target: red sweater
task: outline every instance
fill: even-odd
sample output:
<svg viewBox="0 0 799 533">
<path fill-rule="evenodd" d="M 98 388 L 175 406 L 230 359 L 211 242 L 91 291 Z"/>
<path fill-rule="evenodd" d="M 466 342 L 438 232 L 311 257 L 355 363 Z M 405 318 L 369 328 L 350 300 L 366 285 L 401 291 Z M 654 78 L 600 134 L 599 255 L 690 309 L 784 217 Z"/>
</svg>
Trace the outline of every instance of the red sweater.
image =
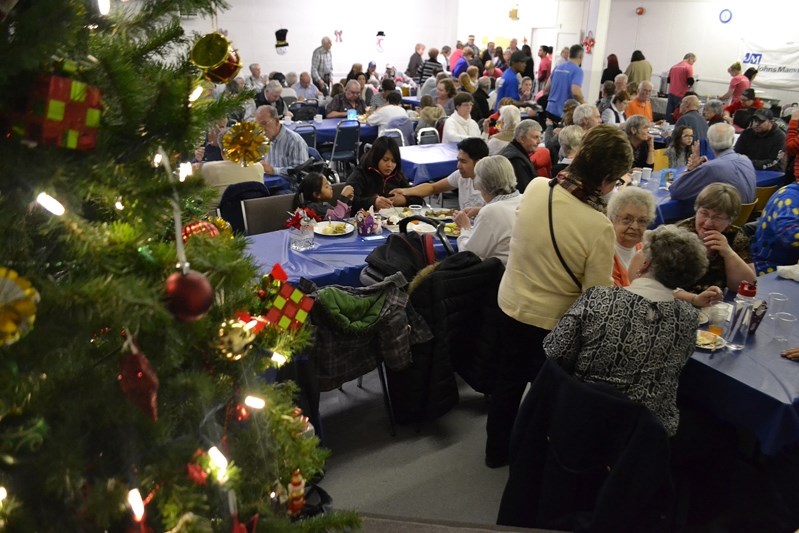
<svg viewBox="0 0 799 533">
<path fill-rule="evenodd" d="M 799 177 L 799 156 L 799 144 L 799 120 L 790 120 L 786 138 L 786 151 L 789 156 L 795 156 L 794 169 L 794 176 L 795 178 Z"/>
</svg>

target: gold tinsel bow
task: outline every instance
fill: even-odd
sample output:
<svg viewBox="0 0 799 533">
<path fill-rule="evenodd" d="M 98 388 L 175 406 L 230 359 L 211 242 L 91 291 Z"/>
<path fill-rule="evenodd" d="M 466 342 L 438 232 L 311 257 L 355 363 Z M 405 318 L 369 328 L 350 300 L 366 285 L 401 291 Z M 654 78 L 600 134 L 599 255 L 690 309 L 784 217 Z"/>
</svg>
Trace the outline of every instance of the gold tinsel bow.
<svg viewBox="0 0 799 533">
<path fill-rule="evenodd" d="M 16 271 L 0 266 L 0 346 L 8 345 L 17 341 L 31 329 L 35 320 L 37 305 L 40 295 L 27 279 L 20 277 Z"/>
<path fill-rule="evenodd" d="M 269 142 L 262 128 L 255 122 L 248 121 L 238 123 L 229 128 L 223 137 L 223 149 L 227 158 L 232 161 L 247 166 L 251 164 L 259 162 L 269 151 Z"/>
</svg>

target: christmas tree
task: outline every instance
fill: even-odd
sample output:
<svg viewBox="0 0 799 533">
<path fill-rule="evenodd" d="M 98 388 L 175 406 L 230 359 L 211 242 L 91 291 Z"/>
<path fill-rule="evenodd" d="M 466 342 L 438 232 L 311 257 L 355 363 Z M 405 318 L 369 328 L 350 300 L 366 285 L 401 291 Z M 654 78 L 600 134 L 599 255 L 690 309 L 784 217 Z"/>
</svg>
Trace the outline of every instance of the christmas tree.
<svg viewBox="0 0 799 533">
<path fill-rule="evenodd" d="M 189 59 L 201 35 L 185 35 L 180 24 L 180 13 L 210 15 L 226 7 L 221 0 L 147 0 L 109 5 L 109 0 L 6 0 L 0 2 L 0 132 L 0 229 L 0 528 L 9 531 L 254 531 L 311 530 L 341 529 L 358 524 L 354 514 L 336 513 L 303 519 L 303 482 L 321 473 L 325 456 L 306 418 L 293 407 L 294 386 L 268 384 L 263 373 L 289 358 L 307 339 L 301 310 L 287 325 L 266 317 L 288 300 L 302 307 L 305 301 L 285 284 L 278 269 L 262 279 L 241 238 L 233 236 L 223 221 L 206 216 L 213 194 L 186 165 L 208 124 L 241 104 L 230 97 L 210 98 L 200 76 L 211 77 Z M 222 55 L 226 64 L 237 63 L 233 47 Z"/>
</svg>

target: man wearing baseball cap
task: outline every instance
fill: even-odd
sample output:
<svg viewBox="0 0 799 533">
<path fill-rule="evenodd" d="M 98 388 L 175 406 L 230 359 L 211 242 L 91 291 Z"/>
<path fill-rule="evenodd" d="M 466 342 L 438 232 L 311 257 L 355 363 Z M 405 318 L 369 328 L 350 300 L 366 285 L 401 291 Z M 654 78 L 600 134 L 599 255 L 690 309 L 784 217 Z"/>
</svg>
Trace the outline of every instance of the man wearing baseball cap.
<svg viewBox="0 0 799 533">
<path fill-rule="evenodd" d="M 516 101 L 520 100 L 519 87 L 519 80 L 516 73 L 520 73 L 526 68 L 527 57 L 523 52 L 517 51 L 512 54 L 509 63 L 509 68 L 506 69 L 502 76 L 497 82 L 497 90 L 495 110 L 498 110 L 500 101 L 504 98 L 508 97 Z"/>
<path fill-rule="evenodd" d="M 748 88 L 742 92 L 740 98 L 724 108 L 725 113 L 732 117 L 733 124 L 738 132 L 748 127 L 750 121 L 755 111 L 759 109 L 763 108 L 763 103 L 760 99 L 756 98 L 754 89 Z"/>
<path fill-rule="evenodd" d="M 749 127 L 742 132 L 735 145 L 735 152 L 747 156 L 752 162 L 755 169 L 762 170 L 779 169 L 781 162 L 781 152 L 785 145 L 785 135 L 780 128 L 775 125 L 772 111 L 768 109 L 758 109 L 753 114 Z"/>
</svg>

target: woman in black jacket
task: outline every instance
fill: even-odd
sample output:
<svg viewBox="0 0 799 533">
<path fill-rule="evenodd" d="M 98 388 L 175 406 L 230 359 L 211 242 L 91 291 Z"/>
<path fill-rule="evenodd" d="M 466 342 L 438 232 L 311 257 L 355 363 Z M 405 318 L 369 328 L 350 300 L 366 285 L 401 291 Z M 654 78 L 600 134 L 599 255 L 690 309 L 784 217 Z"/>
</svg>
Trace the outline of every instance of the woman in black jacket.
<svg viewBox="0 0 799 533">
<path fill-rule="evenodd" d="M 402 174 L 399 147 L 393 138 L 384 136 L 378 138 L 361 162 L 349 176 L 346 182 L 354 188 L 354 196 L 352 204 L 352 212 L 373 207 L 377 210 L 399 206 L 422 204 L 423 198 L 412 196 L 400 196 L 391 197 L 390 192 L 397 188 L 408 188 L 410 184 L 406 177 Z"/>
</svg>

